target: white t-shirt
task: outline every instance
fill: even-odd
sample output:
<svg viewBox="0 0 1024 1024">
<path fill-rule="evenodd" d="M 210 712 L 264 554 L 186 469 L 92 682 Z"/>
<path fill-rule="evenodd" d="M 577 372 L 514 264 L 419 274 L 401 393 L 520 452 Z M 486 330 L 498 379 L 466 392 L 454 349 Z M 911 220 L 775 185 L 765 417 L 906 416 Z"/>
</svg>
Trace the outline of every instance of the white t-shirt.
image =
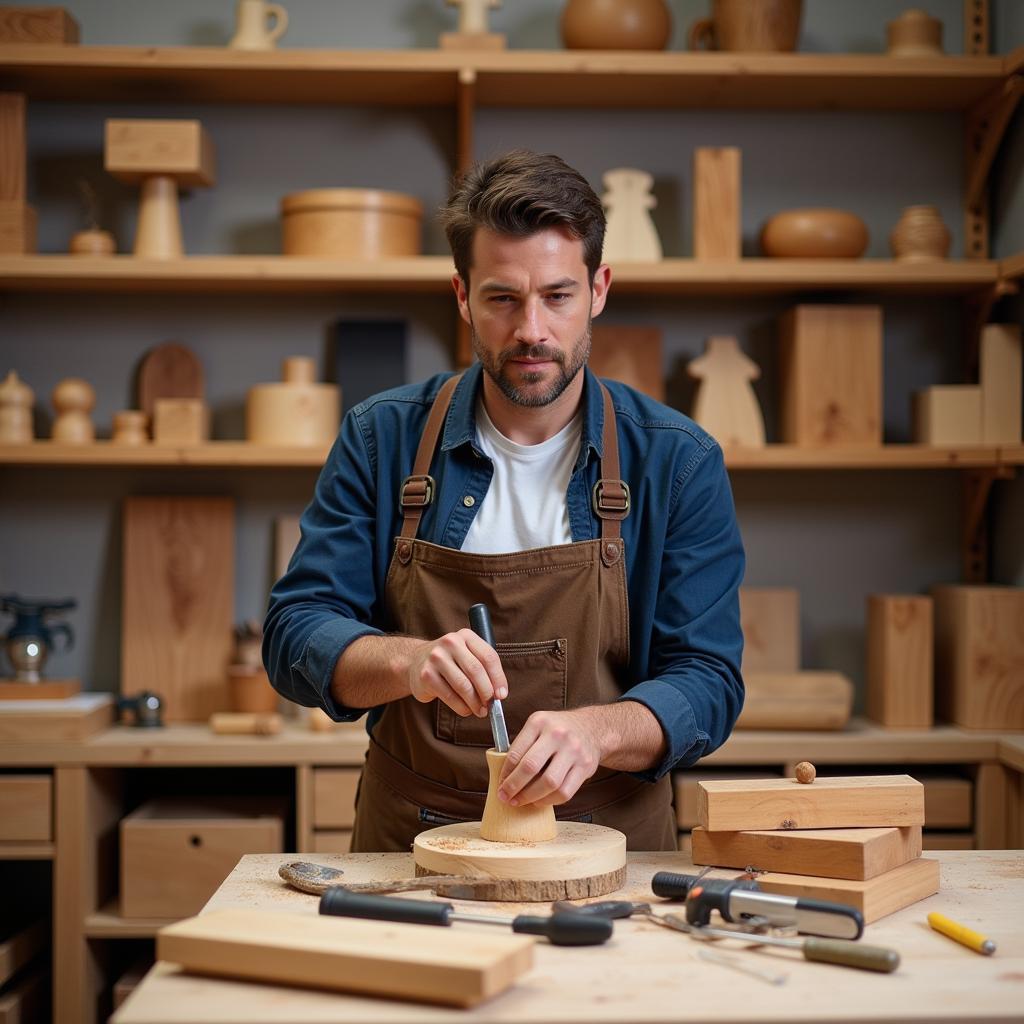
<svg viewBox="0 0 1024 1024">
<path fill-rule="evenodd" d="M 572 471 L 578 456 L 582 429 L 582 418 L 579 414 L 554 436 L 536 445 L 523 445 L 513 442 L 498 431 L 485 411 L 482 401 L 478 399 L 476 408 L 477 444 L 493 462 L 494 474 L 488 490 L 470 527 L 462 548 L 465 552 L 497 554 L 568 543 L 572 542 L 567 507 L 567 491 Z"/>
</svg>

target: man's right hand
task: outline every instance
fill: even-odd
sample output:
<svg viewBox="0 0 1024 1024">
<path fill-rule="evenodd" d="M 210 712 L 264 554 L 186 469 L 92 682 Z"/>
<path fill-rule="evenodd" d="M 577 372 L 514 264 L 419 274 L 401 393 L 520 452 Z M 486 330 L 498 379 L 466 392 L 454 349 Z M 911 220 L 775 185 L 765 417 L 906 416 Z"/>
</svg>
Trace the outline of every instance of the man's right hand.
<svg viewBox="0 0 1024 1024">
<path fill-rule="evenodd" d="M 508 684 L 497 652 L 470 628 L 446 634 L 437 640 L 424 642 L 412 655 L 408 670 L 409 690 L 416 700 L 425 703 L 438 698 L 460 716 L 487 716 L 489 702 L 494 698 L 505 699 L 508 693 Z"/>
</svg>

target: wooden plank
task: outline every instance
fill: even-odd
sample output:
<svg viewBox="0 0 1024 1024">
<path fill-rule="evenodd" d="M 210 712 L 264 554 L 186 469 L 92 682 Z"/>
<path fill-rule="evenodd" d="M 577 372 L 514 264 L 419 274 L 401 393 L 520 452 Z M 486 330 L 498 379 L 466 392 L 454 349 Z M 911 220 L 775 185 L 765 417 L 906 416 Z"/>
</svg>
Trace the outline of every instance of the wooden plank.
<svg viewBox="0 0 1024 1024">
<path fill-rule="evenodd" d="M 921 776 L 920 780 L 924 786 L 925 824 L 928 829 L 970 829 L 973 823 L 973 783 L 968 779 L 956 777 L 930 776 Z"/>
<path fill-rule="evenodd" d="M 940 885 L 939 861 L 928 858 L 917 858 L 874 878 L 860 881 L 843 879 L 821 878 L 781 873 L 769 873 L 758 877 L 759 886 L 766 892 L 838 902 L 860 910 L 866 923 L 871 923 L 938 892 Z"/>
<path fill-rule="evenodd" d="M 744 705 L 735 727 L 740 730 L 753 729 L 838 730 L 846 727 L 851 714 L 853 702 L 853 683 L 839 672 L 802 671 L 798 672 L 744 672 L 744 680 L 746 689 Z"/>
<path fill-rule="evenodd" d="M 690 829 L 699 823 L 699 798 L 698 785 L 699 781 L 722 780 L 759 780 L 772 776 L 771 772 L 749 770 L 733 771 L 696 768 L 673 773 L 674 801 L 677 823 L 681 829 Z"/>
<path fill-rule="evenodd" d="M 81 690 L 80 679 L 46 679 L 36 683 L 30 684 L 8 680 L 0 681 L 0 701 L 21 700 L 62 700 L 79 694 Z"/>
<path fill-rule="evenodd" d="M 819 778 L 809 785 L 790 779 L 767 779 L 755 782 L 725 780 L 699 783 L 700 824 L 709 831 L 736 831 L 770 829 L 801 829 L 924 825 L 923 785 L 907 775 L 874 776 Z"/>
<path fill-rule="evenodd" d="M 121 663 L 121 693 L 128 695 L 143 689 L 155 690 L 163 698 L 165 721 L 207 721 L 212 713 L 230 707 L 227 672 L 233 644 L 234 581 L 234 502 L 227 498 L 185 497 L 128 497 L 124 503 L 124 549 Z"/>
<path fill-rule="evenodd" d="M 351 828 L 355 821 L 355 800 L 361 772 L 354 769 L 337 769 L 317 768 L 313 774 L 313 812 L 312 825 L 317 828 Z"/>
<path fill-rule="evenodd" d="M 696 259 L 723 260 L 738 260 L 741 255 L 741 193 L 740 178 L 741 150 L 736 147 L 699 147 L 694 151 L 693 174 L 693 254 Z"/>
<path fill-rule="evenodd" d="M 1004 849 L 1010 844 L 1008 804 L 1011 796 L 1009 783 L 1010 771 L 1001 764 L 992 762 L 978 765 L 975 784 L 975 832 L 977 849 Z"/>
<path fill-rule="evenodd" d="M 797 672 L 800 667 L 800 594 L 796 588 L 768 588 L 740 586 L 739 591 L 740 612 L 744 641 L 741 669 L 745 675 L 750 672 Z"/>
<path fill-rule="evenodd" d="M 1022 344 L 1021 327 L 1016 324 L 988 324 L 982 328 L 980 343 L 980 363 L 979 376 L 982 393 L 982 442 L 1020 443 L 1022 438 Z"/>
<path fill-rule="evenodd" d="M 26 203 L 26 158 L 25 99 L 24 94 L 0 92 L 0 202 Z"/>
<path fill-rule="evenodd" d="M 867 605 L 868 639 L 868 661 L 866 707 L 867 716 L 885 726 L 908 728 L 930 728 L 933 723 L 933 600 L 926 596 L 869 594 Z"/>
<path fill-rule="evenodd" d="M 0 775 L 0 841 L 50 841 L 53 837 L 52 779 L 51 775 Z"/>
<path fill-rule="evenodd" d="M 534 940 L 527 936 L 456 929 L 433 929 L 427 937 L 422 926 L 242 909 L 215 911 L 169 926 L 157 934 L 157 957 L 196 973 L 361 993 L 468 1008 L 503 991 L 532 966 Z"/>
<path fill-rule="evenodd" d="M 876 877 L 920 856 L 922 849 L 922 831 L 920 825 L 897 828 L 824 829 L 780 832 L 773 831 L 710 832 L 698 826 L 691 831 L 693 864 L 742 868 L 754 866 L 761 870 L 853 880 L 864 880 Z"/>
</svg>

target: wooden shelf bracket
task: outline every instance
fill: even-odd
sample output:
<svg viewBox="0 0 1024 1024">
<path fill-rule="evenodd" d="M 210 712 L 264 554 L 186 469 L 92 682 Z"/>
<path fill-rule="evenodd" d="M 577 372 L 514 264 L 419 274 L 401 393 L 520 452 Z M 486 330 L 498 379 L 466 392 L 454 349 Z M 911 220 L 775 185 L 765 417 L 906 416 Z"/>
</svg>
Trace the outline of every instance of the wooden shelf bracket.
<svg viewBox="0 0 1024 1024">
<path fill-rule="evenodd" d="M 988 521 L 988 502 L 994 481 L 1012 479 L 1016 473 L 1009 465 L 964 471 L 962 489 L 963 527 L 962 540 L 962 573 L 964 582 L 978 584 L 987 582 L 990 556 L 990 539 Z"/>
</svg>

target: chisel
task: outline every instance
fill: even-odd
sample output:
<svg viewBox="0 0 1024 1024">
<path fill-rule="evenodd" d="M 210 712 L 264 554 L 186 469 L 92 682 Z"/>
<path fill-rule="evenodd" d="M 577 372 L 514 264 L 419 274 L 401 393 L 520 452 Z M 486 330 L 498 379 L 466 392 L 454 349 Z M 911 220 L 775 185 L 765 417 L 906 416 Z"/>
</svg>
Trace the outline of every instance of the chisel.
<svg viewBox="0 0 1024 1024">
<path fill-rule="evenodd" d="M 509 740 L 501 701 L 496 697 L 490 702 L 489 715 L 495 750 L 503 753 L 509 751 Z M 470 628 L 494 649 L 495 643 L 491 620 L 487 606 L 481 602 L 472 606 L 469 610 Z"/>
<path fill-rule="evenodd" d="M 504 917 L 457 912 L 452 903 L 409 899 L 350 892 L 340 887 L 331 887 L 323 893 L 319 907 L 320 914 L 404 923 L 443 926 L 449 926 L 455 921 L 510 926 L 514 932 L 544 936 L 554 945 L 569 946 L 600 945 L 612 936 L 613 923 L 606 918 L 569 913 L 557 913 L 547 916 L 520 915 L 513 917 Z"/>
</svg>

